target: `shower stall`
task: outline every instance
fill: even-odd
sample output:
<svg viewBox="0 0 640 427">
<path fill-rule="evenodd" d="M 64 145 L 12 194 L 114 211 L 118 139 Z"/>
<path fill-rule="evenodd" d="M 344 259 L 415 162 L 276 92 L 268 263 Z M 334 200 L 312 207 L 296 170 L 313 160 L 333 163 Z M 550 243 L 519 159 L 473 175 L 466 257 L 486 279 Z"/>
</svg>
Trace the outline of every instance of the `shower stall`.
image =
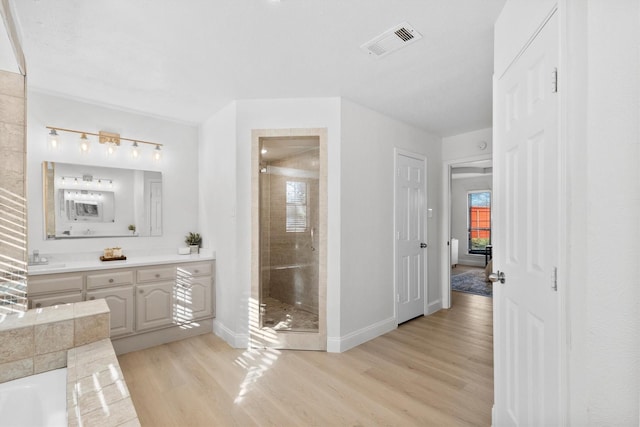
<svg viewBox="0 0 640 427">
<path fill-rule="evenodd" d="M 319 287 L 320 175 L 320 150 L 318 137 L 264 137 L 259 139 L 259 327 L 274 332 L 296 332 L 319 333 Z"/>
</svg>

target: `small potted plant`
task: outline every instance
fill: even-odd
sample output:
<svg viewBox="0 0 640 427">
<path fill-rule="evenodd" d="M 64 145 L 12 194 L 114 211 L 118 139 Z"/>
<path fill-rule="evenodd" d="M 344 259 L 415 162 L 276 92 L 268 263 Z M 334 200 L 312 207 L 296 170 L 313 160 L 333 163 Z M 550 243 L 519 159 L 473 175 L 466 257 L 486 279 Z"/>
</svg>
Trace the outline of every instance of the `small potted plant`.
<svg viewBox="0 0 640 427">
<path fill-rule="evenodd" d="M 131 224 L 128 226 L 128 230 L 130 230 L 132 235 L 135 235 L 136 230 L 136 226 L 134 224 Z"/>
<path fill-rule="evenodd" d="M 199 233 L 197 233 L 189 232 L 185 239 L 185 243 L 190 246 L 190 249 L 191 253 L 195 253 L 195 254 L 199 253 L 199 249 L 202 242 L 202 239 Z"/>
</svg>

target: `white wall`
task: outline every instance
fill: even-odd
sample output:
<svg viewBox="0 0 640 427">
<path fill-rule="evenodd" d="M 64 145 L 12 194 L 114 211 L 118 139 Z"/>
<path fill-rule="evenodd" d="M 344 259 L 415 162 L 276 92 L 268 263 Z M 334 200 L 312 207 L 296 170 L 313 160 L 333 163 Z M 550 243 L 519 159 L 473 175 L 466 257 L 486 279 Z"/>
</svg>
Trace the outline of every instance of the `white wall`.
<svg viewBox="0 0 640 427">
<path fill-rule="evenodd" d="M 573 425 L 639 425 L 640 371 L 640 288 L 638 284 L 640 193 L 640 179 L 638 168 L 640 161 L 640 132 L 638 126 L 640 115 L 640 57 L 640 6 L 638 0 L 626 0 L 613 3 L 605 0 L 571 0 L 567 2 L 565 25 L 567 49 L 572 54 L 566 58 L 566 81 L 559 82 L 566 87 L 569 197 L 568 230 L 568 265 L 567 286 L 571 344 L 569 350 L 569 402 Z"/>
<path fill-rule="evenodd" d="M 493 146 L 492 127 L 447 137 L 442 139 L 442 161 L 449 161 L 458 160 L 481 156 L 491 155 Z M 485 149 L 481 149 L 479 145 L 482 142 L 486 142 L 487 146 Z"/>
<path fill-rule="evenodd" d="M 27 108 L 27 147 L 28 213 L 28 242 L 30 250 L 39 249 L 42 254 L 101 251 L 106 247 L 121 246 L 125 252 L 129 250 L 143 250 L 184 246 L 184 236 L 190 231 L 196 231 L 198 223 L 198 177 L 197 173 L 198 157 L 198 128 L 194 126 L 59 97 L 29 90 Z M 101 238 L 66 240 L 45 240 L 43 227 L 42 178 L 41 165 L 43 161 L 51 161 L 99 166 L 160 171 L 163 178 L 163 235 L 159 237 Z M 134 160 L 129 155 L 129 144 L 124 142 L 113 157 L 106 156 L 106 149 L 93 137 L 91 151 L 85 155 L 80 153 L 77 142 L 80 135 L 60 132 L 61 143 L 57 150 L 49 149 L 46 125 L 95 132 L 102 130 L 120 133 L 124 137 L 163 143 L 163 158 L 158 164 L 151 159 L 151 147 L 141 144 L 142 152 L 141 158 Z"/>
<path fill-rule="evenodd" d="M 483 176 L 464 178 L 452 179 L 451 184 L 451 237 L 459 240 L 459 259 L 458 263 L 465 265 L 485 266 L 485 255 L 468 254 L 468 194 L 470 191 L 487 190 L 492 190 L 493 176 L 489 174 Z"/>
<path fill-rule="evenodd" d="M 214 324 L 215 332 L 236 347 L 242 347 L 244 343 L 236 339 L 237 324 L 243 317 L 238 315 L 239 309 L 246 312 L 246 308 L 239 307 L 241 290 L 236 271 L 236 207 L 237 203 L 236 182 L 236 103 L 233 102 L 206 121 L 200 128 L 199 163 L 199 228 L 203 236 L 203 247 L 216 250 L 216 318 Z"/>
<path fill-rule="evenodd" d="M 207 200 L 209 194 L 221 196 L 221 200 L 203 204 L 201 211 L 201 223 L 214 237 L 213 245 L 218 256 L 219 280 L 216 284 L 218 295 L 226 295 L 230 298 L 218 300 L 218 317 L 215 324 L 216 331 L 231 344 L 238 347 L 246 347 L 248 340 L 248 306 L 251 284 L 251 130 L 257 129 L 328 128 L 328 245 L 327 332 L 330 340 L 339 337 L 340 311 L 340 187 L 340 100 L 336 98 L 319 98 L 315 99 L 282 99 L 238 101 L 217 113 L 201 127 L 201 164 L 208 165 L 211 171 L 201 173 L 201 200 Z M 230 268 L 223 264 L 224 260 L 232 256 L 234 265 Z M 215 212 L 220 209 L 228 214 Z"/>
<path fill-rule="evenodd" d="M 341 208 L 341 318 L 340 331 L 342 338 L 341 350 L 395 328 L 394 270 L 394 211 L 394 147 L 423 155 L 428 158 L 427 171 L 427 206 L 433 209 L 434 217 L 427 220 L 428 263 L 427 267 L 428 303 L 437 305 L 440 300 L 439 250 L 440 240 L 437 229 L 440 212 L 439 193 L 441 182 L 441 139 L 428 133 L 343 99 L 341 115 Z"/>
<path fill-rule="evenodd" d="M 214 325 L 216 332 L 235 347 L 245 347 L 248 342 L 248 306 L 251 284 L 251 130 L 256 129 L 328 128 L 328 239 L 327 330 L 329 351 L 341 351 L 387 331 L 394 317 L 393 278 L 393 178 L 394 146 L 429 156 L 429 204 L 436 214 L 429 222 L 429 243 L 434 253 L 429 260 L 429 300 L 437 302 L 440 297 L 437 248 L 439 244 L 437 231 L 440 181 L 440 139 L 427 133 L 339 98 L 236 101 L 216 114 L 201 127 L 200 168 L 200 228 L 205 235 L 212 235 L 211 244 L 217 255 L 217 318 Z"/>
</svg>

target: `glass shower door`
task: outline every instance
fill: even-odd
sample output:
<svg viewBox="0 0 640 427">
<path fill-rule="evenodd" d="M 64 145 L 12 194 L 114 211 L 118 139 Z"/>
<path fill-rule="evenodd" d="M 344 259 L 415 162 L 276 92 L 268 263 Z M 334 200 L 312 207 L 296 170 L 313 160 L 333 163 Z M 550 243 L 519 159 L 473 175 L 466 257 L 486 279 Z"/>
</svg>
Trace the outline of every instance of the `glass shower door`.
<svg viewBox="0 0 640 427">
<path fill-rule="evenodd" d="M 259 310 L 258 327 L 266 347 L 311 349 L 309 342 L 316 346 L 319 341 L 320 324 L 324 319 L 320 309 L 319 251 L 320 209 L 320 155 L 319 138 L 260 138 L 259 197 L 260 274 L 259 281 Z M 326 348 L 326 341 L 321 349 Z"/>
</svg>

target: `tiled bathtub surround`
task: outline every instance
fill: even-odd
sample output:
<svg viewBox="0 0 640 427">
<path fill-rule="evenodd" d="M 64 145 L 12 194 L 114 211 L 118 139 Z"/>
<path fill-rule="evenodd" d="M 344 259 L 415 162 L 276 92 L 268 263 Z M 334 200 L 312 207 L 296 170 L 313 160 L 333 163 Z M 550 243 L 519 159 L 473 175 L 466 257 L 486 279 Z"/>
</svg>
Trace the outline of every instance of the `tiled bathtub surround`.
<svg viewBox="0 0 640 427">
<path fill-rule="evenodd" d="M 0 348 L 0 383 L 58 368 L 65 367 L 67 362 L 66 355 L 68 349 L 109 337 L 109 310 L 105 300 L 96 300 L 81 303 L 62 305 L 13 314 L 0 316 L 0 340 L 3 344 Z"/>
<path fill-rule="evenodd" d="M 26 275 L 27 257 L 25 237 L 26 220 L 25 175 L 25 78 L 20 74 L 0 70 L 0 154 L 0 197 L 4 201 L 0 206 L 0 221 L 3 225 L 3 234 L 0 239 L 0 313 L 26 312 Z"/>
<path fill-rule="evenodd" d="M 110 311 L 103 299 L 89 301 L 30 310 L 26 312 L 8 315 L 0 315 L 0 354 L 0 382 L 7 381 L 67 366 L 67 403 L 69 426 L 138 426 L 139 422 L 109 337 Z"/>
<path fill-rule="evenodd" d="M 67 359 L 67 409 L 69 426 L 140 426 L 138 418 L 110 339 L 105 339 L 68 350 Z"/>
</svg>

